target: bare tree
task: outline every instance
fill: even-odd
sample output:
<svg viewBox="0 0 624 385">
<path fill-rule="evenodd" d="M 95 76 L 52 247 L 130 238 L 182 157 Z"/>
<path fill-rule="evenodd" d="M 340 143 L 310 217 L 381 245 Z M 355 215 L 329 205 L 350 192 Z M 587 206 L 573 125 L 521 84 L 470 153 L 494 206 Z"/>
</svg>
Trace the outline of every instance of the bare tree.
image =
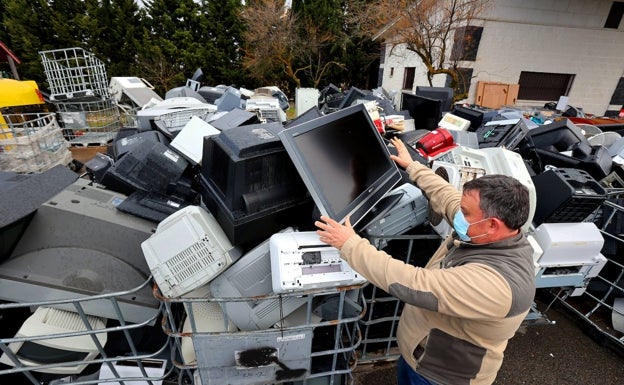
<svg viewBox="0 0 624 385">
<path fill-rule="evenodd" d="M 240 16 L 246 25 L 247 29 L 243 36 L 244 44 L 242 48 L 243 54 L 243 66 L 257 79 L 268 84 L 273 84 L 283 78 L 282 74 L 295 83 L 296 87 L 301 87 L 301 81 L 298 74 L 302 69 L 295 68 L 296 59 L 301 55 L 300 48 L 304 43 L 300 41 L 296 26 L 297 22 L 296 18 L 283 7 L 284 0 L 261 0 L 248 3 L 243 9 Z"/>
<path fill-rule="evenodd" d="M 178 65 L 160 51 L 160 49 L 152 50 L 149 54 L 141 55 L 138 59 L 137 65 L 141 74 L 152 84 L 153 84 L 158 94 L 163 94 L 171 88 L 177 85 L 182 84 L 185 79 L 183 74 Z"/>
<path fill-rule="evenodd" d="M 243 37 L 244 42 L 243 51 L 243 66 L 257 79 L 264 82 L 271 81 L 276 82 L 283 78 L 282 74 L 297 87 L 301 87 L 303 83 L 309 83 L 317 89 L 331 68 L 338 68 L 345 69 L 345 65 L 341 62 L 342 56 L 329 53 L 329 48 L 337 44 L 345 45 L 346 34 L 326 27 L 309 14 L 298 14 L 289 8 L 284 6 L 284 0 L 256 0 L 247 2 L 241 13 L 241 18 L 245 24 L 247 29 Z M 342 15 L 340 11 L 336 13 Z"/>
<path fill-rule="evenodd" d="M 463 27 L 474 25 L 490 0 L 422 0 L 418 1 L 398 0 L 375 0 L 365 7 L 353 10 L 353 15 L 363 27 L 362 31 L 371 31 L 373 39 L 381 38 L 385 40 L 391 50 L 400 45 L 413 52 L 420 58 L 427 71 L 427 76 L 430 86 L 435 75 L 440 74 L 446 74 L 451 77 L 451 87 L 455 88 L 461 80 L 456 60 L 449 55 L 449 48 L 456 31 L 461 31 Z M 456 95 L 456 99 L 461 99 L 463 95 Z"/>
</svg>

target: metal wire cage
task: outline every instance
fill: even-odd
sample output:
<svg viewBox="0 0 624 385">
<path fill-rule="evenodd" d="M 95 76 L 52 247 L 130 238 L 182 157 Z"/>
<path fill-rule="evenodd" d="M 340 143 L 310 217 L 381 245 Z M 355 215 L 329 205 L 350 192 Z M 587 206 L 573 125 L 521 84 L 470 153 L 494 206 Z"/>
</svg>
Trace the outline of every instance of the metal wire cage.
<svg viewBox="0 0 624 385">
<path fill-rule="evenodd" d="M 0 123 L 0 170 L 24 173 L 33 172 L 41 172 L 61 164 L 68 164 L 72 159 L 68 144 L 63 135 L 54 113 L 27 113 L 25 114 L 3 114 L 4 123 Z"/>
<path fill-rule="evenodd" d="M 211 105 L 207 107 L 192 107 L 176 110 L 158 115 L 154 117 L 154 123 L 159 130 L 168 137 L 174 137 L 178 132 L 184 128 L 186 124 L 190 121 L 192 117 L 197 116 L 206 122 L 216 111 L 216 107 Z"/>
<path fill-rule="evenodd" d="M 366 312 L 361 291 L 361 285 L 309 291 L 277 295 L 273 294 L 256 297 L 216 298 L 210 296 L 209 292 L 194 291 L 192 296 L 180 298 L 167 298 L 157 293 L 157 297 L 163 305 L 163 331 L 174 340 L 171 358 L 172 364 L 182 370 L 180 382 L 199 384 L 246 384 L 285 383 L 306 384 L 318 381 L 329 384 L 346 384 L 352 382 L 352 372 L 357 364 L 355 351 L 361 342 L 361 334 L 358 322 Z M 237 303 L 252 302 L 259 305 L 264 301 L 278 301 L 280 308 L 291 297 L 303 301 L 300 309 L 266 329 L 242 331 L 238 330 L 224 309 Z M 334 307 L 327 313 L 319 315 L 319 304 L 334 302 Z"/>
<path fill-rule="evenodd" d="M 607 345 L 620 352 L 624 352 L 624 267 L 621 250 L 624 245 L 624 180 L 619 179 L 616 183 L 621 188 L 607 188 L 607 199 L 583 222 L 594 222 L 605 240 L 602 252 L 607 262 L 596 276 L 588 276 L 582 288 L 569 286 L 553 287 L 539 289 L 539 304 L 535 303 L 525 321 L 525 325 L 548 323 L 547 312 L 552 305 L 560 305 L 578 318 L 591 332 Z M 363 291 L 368 310 L 367 314 L 359 321 L 363 336 L 362 341 L 357 351 L 359 364 L 396 360 L 399 356 L 397 345 L 396 331 L 404 305 L 396 298 L 376 287 L 369 285 Z M 425 234 L 378 237 L 388 243 L 384 250 L 394 257 L 412 265 L 421 266 L 433 252 L 440 241 Z"/>
<path fill-rule="evenodd" d="M 60 101 L 74 98 L 93 97 L 99 97 L 103 99 L 110 98 L 108 86 L 108 80 L 104 63 L 98 59 L 95 55 L 90 52 L 78 47 L 44 51 L 39 52 L 47 79 L 50 87 L 52 101 Z"/>
<path fill-rule="evenodd" d="M 66 299 L 15 303 L 0 303 L 0 313 L 3 317 L 0 338 L 0 383 L 46 385 L 71 383 L 76 384 L 101 384 L 140 380 L 142 384 L 161 385 L 164 379 L 178 378 L 177 369 L 167 361 L 171 346 L 171 339 L 158 331 L 158 311 L 138 322 L 131 323 L 124 321 L 125 316 L 118 300 L 123 296 L 131 295 L 151 285 L 152 281 L 150 276 L 143 284 L 127 291 Z M 94 302 L 108 304 L 114 311 L 106 318 L 91 315 L 89 309 Z M 25 320 L 16 332 L 17 327 L 8 323 Z"/>
<path fill-rule="evenodd" d="M 581 295 L 574 296 L 571 290 L 566 290 L 566 288 L 556 291 L 553 302 L 560 304 L 577 316 L 589 327 L 592 333 L 601 335 L 606 344 L 624 354 L 624 263 L 621 252 L 624 242 L 623 230 L 624 226 L 624 188 L 607 188 L 608 198 L 586 221 L 594 222 L 605 240 L 602 252 L 607 262 L 597 275 L 589 280 L 586 288 Z"/>
<path fill-rule="evenodd" d="M 92 146 L 102 146 L 107 144 L 113 140 L 121 127 L 121 118 L 119 109 L 113 99 L 104 99 L 106 100 L 84 101 L 70 101 L 53 103 L 57 109 L 59 115 L 59 119 L 63 126 L 63 133 L 69 142 L 71 146 L 83 147 Z"/>
</svg>

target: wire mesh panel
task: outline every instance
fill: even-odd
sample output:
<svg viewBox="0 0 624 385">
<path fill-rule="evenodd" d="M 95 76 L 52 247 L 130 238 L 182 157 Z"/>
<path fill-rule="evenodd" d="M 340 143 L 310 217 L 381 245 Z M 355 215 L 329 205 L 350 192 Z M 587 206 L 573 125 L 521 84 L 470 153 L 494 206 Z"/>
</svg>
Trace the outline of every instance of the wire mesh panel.
<svg viewBox="0 0 624 385">
<path fill-rule="evenodd" d="M 0 123 L 0 170 L 24 173 L 45 171 L 57 165 L 70 163 L 72 159 L 68 143 L 64 138 L 54 113 L 29 113 L 27 114 L 7 114 L 3 115 L 5 123 Z"/>
<path fill-rule="evenodd" d="M 584 284 L 567 287 L 562 285 L 538 289 L 540 307 L 560 304 L 574 314 L 590 328 L 592 335 L 600 337 L 601 342 L 607 341 L 612 348 L 624 353 L 624 189 L 609 189 L 608 199 L 586 221 L 595 223 L 605 240 L 601 253 L 606 259 L 606 263 L 597 274 L 587 273 Z M 363 338 L 357 352 L 359 364 L 398 359 L 400 353 L 397 348 L 396 331 L 403 306 L 399 300 L 376 287 L 369 285 L 363 291 L 368 311 L 360 321 Z M 435 240 L 424 234 L 381 237 L 388 242 L 384 250 L 395 258 L 416 266 L 423 266 L 439 244 L 439 238 Z M 525 321 L 525 325 L 539 324 L 547 321 L 545 314 L 547 309 L 541 309 L 535 303 Z M 549 299 L 544 302 L 543 297 Z M 599 266 L 593 267 L 598 270 Z"/>
<path fill-rule="evenodd" d="M 108 87 L 108 80 L 104 63 L 101 61 L 90 52 L 78 47 L 44 51 L 39 52 L 51 92 L 51 100 L 58 101 L 75 98 L 92 97 L 96 96 L 106 100 L 110 97 Z"/>
<path fill-rule="evenodd" d="M 358 349 L 358 363 L 369 363 L 387 360 L 396 360 L 399 356 L 396 334 L 398 324 L 403 308 L 403 303 L 386 292 L 372 285 L 367 285 L 363 291 L 368 310 L 364 317 L 359 321 L 363 336 L 362 341 Z M 416 235 L 408 235 L 373 237 L 373 241 L 382 240 L 386 246 L 382 249 L 396 259 L 401 260 L 408 264 L 421 267 L 425 265 L 428 260 L 440 243 L 440 237 L 436 234 L 428 234 L 424 233 Z"/>
<path fill-rule="evenodd" d="M 563 288 L 556 292 L 556 300 L 583 320 L 594 332 L 598 332 L 612 347 L 619 351 L 624 352 L 624 260 L 622 251 L 624 246 L 624 189 L 607 189 L 609 198 L 603 204 L 588 220 L 594 222 L 599 228 L 605 240 L 602 253 L 606 257 L 607 262 L 597 275 L 589 280 L 586 290 L 580 296 L 573 296 L 570 290 Z"/>
<path fill-rule="evenodd" d="M 222 298 L 211 297 L 209 291 L 194 291 L 192 296 L 181 298 L 168 298 L 157 296 L 163 304 L 163 329 L 173 340 L 173 349 L 171 359 L 174 365 L 182 370 L 180 381 L 198 384 L 259 384 L 276 383 L 311 384 L 315 383 L 346 384 L 351 380 L 351 374 L 357 363 L 355 351 L 362 340 L 358 322 L 366 312 L 360 285 L 332 289 L 306 291 L 278 295 L 274 294 L 256 297 Z M 263 302 L 267 301 L 281 305 L 291 297 L 304 300 L 300 307 L 267 329 L 240 331 L 228 316 L 227 306 L 238 303 L 252 303 L 264 309 Z M 284 313 L 277 309 L 280 315 Z"/>
<path fill-rule="evenodd" d="M 54 103 L 57 109 L 59 115 L 59 119 L 63 126 L 63 133 L 68 140 L 71 146 L 81 147 L 106 145 L 114 139 L 121 126 L 120 112 L 113 99 L 105 99 L 107 100 L 83 101 L 71 101 Z"/>
<path fill-rule="evenodd" d="M 186 124 L 190 121 L 192 117 L 197 116 L 203 120 L 207 121 L 216 111 L 216 107 L 212 105 L 208 105 L 207 107 L 190 107 L 163 113 L 154 117 L 154 122 L 157 128 L 169 137 L 175 136 L 178 132 L 184 128 Z"/>
<path fill-rule="evenodd" d="M 151 276 L 141 285 L 128 291 L 76 298 L 22 303 L 0 303 L 0 334 L 0 383 L 15 384 L 55 385 L 68 383 L 77 384 L 117 384 L 121 381 L 141 380 L 141 384 L 160 385 L 165 379 L 178 378 L 177 369 L 168 362 L 171 349 L 171 340 L 160 329 L 158 322 L 159 311 L 139 322 L 128 323 L 118 301 L 123 296 L 131 295 L 151 285 Z M 108 302 L 114 310 L 106 318 L 88 314 L 90 302 Z"/>
</svg>

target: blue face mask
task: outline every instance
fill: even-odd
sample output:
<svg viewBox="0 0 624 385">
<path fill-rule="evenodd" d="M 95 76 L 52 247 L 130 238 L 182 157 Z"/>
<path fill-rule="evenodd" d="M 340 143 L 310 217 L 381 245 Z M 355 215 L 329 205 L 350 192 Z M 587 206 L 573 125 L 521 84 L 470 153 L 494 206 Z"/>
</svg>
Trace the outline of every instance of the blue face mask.
<svg viewBox="0 0 624 385">
<path fill-rule="evenodd" d="M 474 238 L 482 237 L 488 234 L 486 233 L 471 237 L 467 235 L 468 230 L 471 225 L 476 224 L 489 219 L 489 217 L 472 223 L 469 223 L 465 218 L 462 211 L 458 210 L 454 217 L 453 222 L 453 227 L 456 232 L 461 240 L 465 242 L 470 242 Z"/>
</svg>

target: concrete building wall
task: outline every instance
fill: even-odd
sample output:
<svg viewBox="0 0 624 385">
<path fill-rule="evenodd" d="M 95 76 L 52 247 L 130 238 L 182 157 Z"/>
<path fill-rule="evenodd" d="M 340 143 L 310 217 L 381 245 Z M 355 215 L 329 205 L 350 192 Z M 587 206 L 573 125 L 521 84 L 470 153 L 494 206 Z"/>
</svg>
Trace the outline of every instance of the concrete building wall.
<svg viewBox="0 0 624 385">
<path fill-rule="evenodd" d="M 617 30 L 603 28 L 613 1 L 551 0 L 531 0 L 527 1 L 509 0 L 493 0 L 488 10 L 484 13 L 483 30 L 476 61 L 460 62 L 459 67 L 473 68 L 473 77 L 467 102 L 474 103 L 477 81 L 485 81 L 509 83 L 518 83 L 521 71 L 574 74 L 575 78 L 569 94 L 569 104 L 583 108 L 585 112 L 601 115 L 609 108 L 609 103 L 620 78 L 624 76 L 624 20 Z M 415 85 L 428 85 L 425 69 L 421 66 L 419 57 L 397 46 L 393 51 L 386 49 L 382 85 L 387 90 L 402 90 L 404 67 L 416 67 Z M 543 105 L 546 101 L 517 100 L 517 105 Z M 434 86 L 444 86 L 445 77 L 439 76 L 434 81 Z M 394 68 L 394 74 L 390 77 L 390 68 Z"/>
</svg>

